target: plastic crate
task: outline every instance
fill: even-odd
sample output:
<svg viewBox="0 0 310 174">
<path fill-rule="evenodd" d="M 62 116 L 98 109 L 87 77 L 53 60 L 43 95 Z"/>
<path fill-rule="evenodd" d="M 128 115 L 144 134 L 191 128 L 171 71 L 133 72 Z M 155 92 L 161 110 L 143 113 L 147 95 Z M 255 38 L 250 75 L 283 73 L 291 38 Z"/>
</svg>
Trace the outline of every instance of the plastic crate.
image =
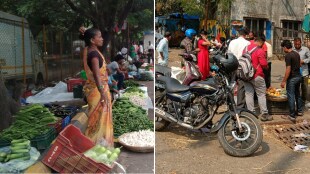
<svg viewBox="0 0 310 174">
<path fill-rule="evenodd" d="M 73 92 L 73 87 L 77 85 L 84 85 L 85 84 L 85 80 L 84 80 L 80 78 L 72 78 L 74 79 L 69 79 L 67 82 L 67 91 L 69 92 Z"/>
<path fill-rule="evenodd" d="M 288 101 L 275 101 L 267 100 L 267 107 L 270 115 L 284 115 L 289 114 L 289 110 Z"/>
<path fill-rule="evenodd" d="M 11 143 L 9 141 L 0 139 L 0 148 L 3 147 L 10 146 Z"/>
<path fill-rule="evenodd" d="M 56 137 L 56 132 L 55 128 L 50 128 L 50 130 L 42 135 L 36 137 L 31 140 L 31 146 L 36 148 L 37 150 L 42 151 L 48 148 L 52 142 Z"/>
<path fill-rule="evenodd" d="M 46 154 L 42 160 L 43 163 L 51 168 L 56 171 L 62 173 L 106 173 L 112 169 L 106 165 L 102 163 L 97 163 L 89 158 L 85 157 L 83 153 L 90 149 L 95 145 L 90 139 L 83 135 L 79 129 L 72 125 L 70 125 L 64 129 L 57 138 L 55 142 Z"/>
<path fill-rule="evenodd" d="M 61 126 L 62 130 L 67 126 L 69 125 L 72 117 L 70 116 L 72 115 L 69 115 L 65 117 L 62 121 L 62 122 Z"/>
<path fill-rule="evenodd" d="M 52 124 L 48 124 L 49 127 L 54 128 L 55 128 L 57 134 L 58 134 L 62 131 L 63 127 L 62 128 L 63 120 L 61 117 L 56 123 Z"/>
</svg>

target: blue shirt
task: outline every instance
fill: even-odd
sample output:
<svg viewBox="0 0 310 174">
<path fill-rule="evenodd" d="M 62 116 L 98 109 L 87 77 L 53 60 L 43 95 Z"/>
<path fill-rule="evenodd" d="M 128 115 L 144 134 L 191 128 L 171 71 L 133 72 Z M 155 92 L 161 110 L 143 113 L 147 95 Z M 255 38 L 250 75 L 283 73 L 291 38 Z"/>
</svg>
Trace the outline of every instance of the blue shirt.
<svg viewBox="0 0 310 174">
<path fill-rule="evenodd" d="M 308 67 L 308 63 L 310 63 L 310 52 L 308 48 L 304 46 L 303 46 L 298 50 L 295 48 L 292 49 L 297 52 L 298 54 L 299 52 L 300 58 L 300 59 L 304 61 L 304 62 L 301 66 L 301 74 L 302 76 L 306 76 L 309 75 Z"/>
</svg>

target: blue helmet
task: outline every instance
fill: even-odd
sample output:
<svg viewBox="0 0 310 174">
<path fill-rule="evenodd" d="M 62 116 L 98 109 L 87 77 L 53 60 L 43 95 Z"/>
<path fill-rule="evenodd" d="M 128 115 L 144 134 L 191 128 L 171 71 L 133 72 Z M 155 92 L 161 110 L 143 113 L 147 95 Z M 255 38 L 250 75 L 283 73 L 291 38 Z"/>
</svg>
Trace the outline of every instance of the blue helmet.
<svg viewBox="0 0 310 174">
<path fill-rule="evenodd" d="M 191 39 L 192 39 L 193 36 L 197 34 L 195 30 L 193 29 L 187 29 L 185 32 L 185 36 Z"/>
</svg>

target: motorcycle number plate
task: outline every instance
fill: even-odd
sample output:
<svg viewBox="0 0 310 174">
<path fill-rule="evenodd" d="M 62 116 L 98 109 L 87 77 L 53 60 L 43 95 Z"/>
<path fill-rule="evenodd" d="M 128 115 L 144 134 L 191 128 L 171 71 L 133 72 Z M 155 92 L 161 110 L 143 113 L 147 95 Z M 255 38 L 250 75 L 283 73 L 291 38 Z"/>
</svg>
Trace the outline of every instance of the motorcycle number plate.
<svg viewBox="0 0 310 174">
<path fill-rule="evenodd" d="M 165 115 L 165 112 L 159 109 L 155 108 L 155 112 L 161 115 Z"/>
</svg>

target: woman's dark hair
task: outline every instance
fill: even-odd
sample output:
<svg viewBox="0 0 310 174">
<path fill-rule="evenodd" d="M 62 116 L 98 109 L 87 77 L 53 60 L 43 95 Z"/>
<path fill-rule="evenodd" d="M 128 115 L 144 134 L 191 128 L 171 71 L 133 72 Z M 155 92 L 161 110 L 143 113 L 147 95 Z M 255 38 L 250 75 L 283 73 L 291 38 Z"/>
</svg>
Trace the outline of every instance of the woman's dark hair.
<svg viewBox="0 0 310 174">
<path fill-rule="evenodd" d="M 287 40 L 285 40 L 281 43 L 281 47 L 286 47 L 287 49 L 291 49 L 292 48 L 292 44 L 291 41 Z"/>
<path fill-rule="evenodd" d="M 204 30 L 202 30 L 201 29 L 200 34 L 207 35 L 209 34 Z"/>
<path fill-rule="evenodd" d="M 118 55 L 114 57 L 114 60 L 117 62 L 125 58 L 121 55 Z"/>
<path fill-rule="evenodd" d="M 101 30 L 94 28 L 89 28 L 91 29 L 87 29 L 84 33 L 83 37 L 82 37 L 85 42 L 86 46 L 90 46 L 91 44 L 91 39 L 95 37 L 94 36 L 98 33 L 97 32 Z"/>
</svg>

